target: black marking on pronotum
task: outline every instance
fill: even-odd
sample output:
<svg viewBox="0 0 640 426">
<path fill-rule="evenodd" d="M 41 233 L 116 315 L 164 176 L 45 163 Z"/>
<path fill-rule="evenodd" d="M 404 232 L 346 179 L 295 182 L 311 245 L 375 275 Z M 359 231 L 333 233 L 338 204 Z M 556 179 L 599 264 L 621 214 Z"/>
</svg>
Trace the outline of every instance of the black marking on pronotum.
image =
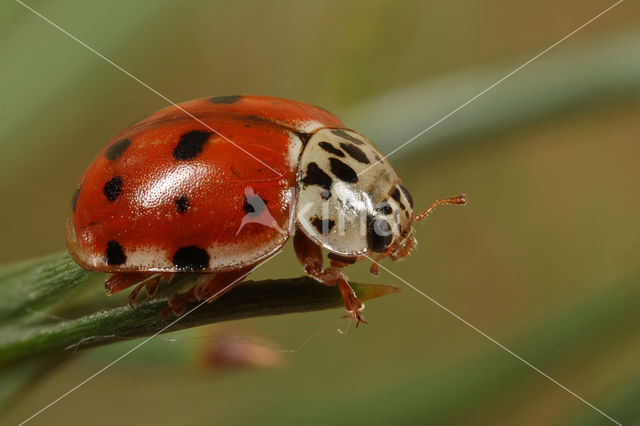
<svg viewBox="0 0 640 426">
<path fill-rule="evenodd" d="M 365 164 L 369 164 L 370 162 L 365 153 L 361 149 L 356 146 L 352 144 L 346 143 L 340 143 L 340 147 L 344 150 L 353 158 L 359 162 Z"/>
<path fill-rule="evenodd" d="M 106 253 L 104 258 L 106 263 L 109 265 L 118 265 L 122 264 L 126 262 L 126 255 L 124 254 L 123 247 L 117 242 L 113 240 L 110 240 L 107 245 Z"/>
<path fill-rule="evenodd" d="M 131 143 L 130 139 L 123 139 L 117 142 L 116 142 L 110 146 L 107 150 L 105 155 L 109 161 L 114 161 L 120 157 L 124 153 Z"/>
<path fill-rule="evenodd" d="M 333 182 L 332 178 L 321 169 L 315 162 L 311 162 L 307 167 L 306 176 L 300 181 L 305 185 L 317 185 L 328 191 L 331 187 Z"/>
<path fill-rule="evenodd" d="M 174 158 L 178 160 L 188 160 L 194 158 L 202 151 L 204 143 L 208 140 L 212 133 L 207 131 L 194 130 L 186 133 L 182 135 L 173 153 Z"/>
<path fill-rule="evenodd" d="M 335 135 L 354 143 L 359 145 L 363 145 L 365 143 L 364 142 L 352 136 L 345 131 L 341 129 L 335 129 L 331 131 L 331 132 Z"/>
<path fill-rule="evenodd" d="M 413 200 L 411 195 L 405 186 L 404 186 L 400 184 L 398 186 L 402 192 L 403 192 L 409 203 L 412 209 L 413 207 Z"/>
<path fill-rule="evenodd" d="M 394 187 L 390 194 L 391 196 L 396 202 L 400 202 L 400 192 L 397 187 Z"/>
<path fill-rule="evenodd" d="M 390 194 L 391 197 L 398 203 L 402 210 L 406 210 L 406 206 L 402 203 L 401 199 L 401 195 L 399 190 L 397 186 L 395 187 L 394 187 Z"/>
<path fill-rule="evenodd" d="M 390 204 L 386 202 L 382 202 L 376 207 L 376 211 L 382 214 L 387 215 L 389 215 L 394 212 Z"/>
<path fill-rule="evenodd" d="M 185 213 L 189 208 L 189 200 L 187 196 L 183 195 L 178 198 L 175 199 L 175 203 L 177 211 L 180 213 Z"/>
<path fill-rule="evenodd" d="M 328 142 L 324 141 L 323 141 L 319 143 L 319 146 L 325 151 L 343 158 L 345 155 L 343 152 L 336 148 Z"/>
<path fill-rule="evenodd" d="M 316 217 L 312 218 L 310 222 L 321 234 L 326 235 L 329 233 L 334 226 L 335 225 L 335 221 L 330 219 L 321 219 L 316 216 Z"/>
<path fill-rule="evenodd" d="M 266 208 L 266 201 L 259 196 L 254 194 L 254 195 L 244 195 L 243 209 L 248 215 L 253 216 L 257 216 L 261 214 Z"/>
<path fill-rule="evenodd" d="M 178 270 L 186 272 L 192 272 L 204 270 L 209 266 L 210 257 L 206 250 L 193 245 L 180 248 L 175 253 L 173 257 L 173 262 Z"/>
<path fill-rule="evenodd" d="M 217 104 L 232 104 L 236 102 L 243 97 L 240 95 L 227 95 L 229 96 L 224 96 L 209 98 L 209 102 Z"/>
<path fill-rule="evenodd" d="M 392 243 L 393 237 L 391 227 L 387 221 L 383 219 L 374 219 L 370 215 L 367 218 L 367 237 L 369 249 L 375 252 L 385 252 Z"/>
<path fill-rule="evenodd" d="M 302 146 L 305 147 L 307 143 L 311 136 L 309 133 L 297 132 L 296 133 L 296 134 L 300 139 L 302 143 Z"/>
<path fill-rule="evenodd" d="M 105 184 L 103 188 L 103 192 L 109 201 L 115 201 L 121 193 L 122 189 L 122 178 L 118 176 L 114 177 Z"/>
<path fill-rule="evenodd" d="M 71 203 L 72 211 L 75 211 L 79 194 L 81 189 L 81 185 L 79 185 L 74 192 Z"/>
<path fill-rule="evenodd" d="M 331 172 L 337 177 L 341 180 L 348 183 L 354 183 L 358 182 L 358 178 L 356 172 L 348 165 L 336 158 L 329 158 Z"/>
</svg>

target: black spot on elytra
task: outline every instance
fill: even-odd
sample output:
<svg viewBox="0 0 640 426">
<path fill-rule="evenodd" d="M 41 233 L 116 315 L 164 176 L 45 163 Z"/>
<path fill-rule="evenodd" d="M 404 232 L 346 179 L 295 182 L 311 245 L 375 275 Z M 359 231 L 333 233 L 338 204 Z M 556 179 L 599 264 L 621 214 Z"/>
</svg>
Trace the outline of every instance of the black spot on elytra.
<svg viewBox="0 0 640 426">
<path fill-rule="evenodd" d="M 390 215 L 393 211 L 393 210 L 390 204 L 386 202 L 382 202 L 384 203 L 380 203 L 376 208 L 376 211 L 384 215 Z"/>
<path fill-rule="evenodd" d="M 307 167 L 306 176 L 300 181 L 305 185 L 317 185 L 321 187 L 327 191 L 331 188 L 333 182 L 332 178 L 319 167 L 315 162 L 311 162 Z"/>
<path fill-rule="evenodd" d="M 358 178 L 356 172 L 348 165 L 336 158 L 329 158 L 331 172 L 337 177 L 343 181 L 349 183 L 354 183 L 358 182 Z"/>
<path fill-rule="evenodd" d="M 107 150 L 105 155 L 109 161 L 114 161 L 120 157 L 124 153 L 131 143 L 130 139 L 123 139 L 117 142 L 116 142 L 110 146 Z"/>
<path fill-rule="evenodd" d="M 387 221 L 383 219 L 373 219 L 370 215 L 367 219 L 367 236 L 369 249 L 375 252 L 385 252 L 392 243 L 393 237 L 391 227 Z"/>
<path fill-rule="evenodd" d="M 248 195 L 250 196 L 245 195 L 244 198 L 243 209 L 248 215 L 253 216 L 257 216 L 261 214 L 266 208 L 266 203 L 260 196 L 256 195 Z"/>
<path fill-rule="evenodd" d="M 240 95 L 230 95 L 228 96 L 223 96 L 210 98 L 209 100 L 211 103 L 220 104 L 232 104 L 236 102 L 243 97 Z"/>
<path fill-rule="evenodd" d="M 71 205 L 72 211 L 75 211 L 79 194 L 81 189 L 81 185 L 79 185 L 74 192 L 73 197 L 72 195 Z"/>
<path fill-rule="evenodd" d="M 333 146 L 328 142 L 324 141 L 319 143 L 319 146 L 325 151 L 338 156 L 341 157 L 345 157 L 345 154 L 341 151 Z"/>
<path fill-rule="evenodd" d="M 208 140 L 211 135 L 211 132 L 197 130 L 188 132 L 182 135 L 173 153 L 174 158 L 178 160 L 188 160 L 194 158 L 202 151 L 204 143 Z"/>
<path fill-rule="evenodd" d="M 330 219 L 321 219 L 317 217 L 313 217 L 315 218 L 311 219 L 311 223 L 321 234 L 326 235 L 329 233 L 334 226 L 335 225 L 335 221 Z"/>
<path fill-rule="evenodd" d="M 107 182 L 103 187 L 103 191 L 105 195 L 109 201 L 115 201 L 121 193 L 122 189 L 122 177 L 116 176 Z"/>
<path fill-rule="evenodd" d="M 369 164 L 370 162 L 365 153 L 361 149 L 356 146 L 352 144 L 344 143 L 340 143 L 341 148 L 347 152 L 350 156 L 359 162 L 365 164 Z"/>
<path fill-rule="evenodd" d="M 413 200 L 411 195 L 407 189 L 407 188 L 400 184 L 398 186 L 402 192 L 403 192 L 409 203 L 411 207 L 412 209 L 413 207 Z"/>
<path fill-rule="evenodd" d="M 189 199 L 184 195 L 183 195 L 178 198 L 175 199 L 175 203 L 177 211 L 180 213 L 185 213 L 189 208 Z"/>
<path fill-rule="evenodd" d="M 106 252 L 104 257 L 105 261 L 108 265 L 118 265 L 122 264 L 126 262 L 126 256 L 121 245 L 115 241 L 112 240 L 108 242 Z"/>
<path fill-rule="evenodd" d="M 335 129 L 331 131 L 331 132 L 335 135 L 354 143 L 359 145 L 363 145 L 365 143 L 364 142 L 352 136 L 345 131 L 341 129 Z"/>
<path fill-rule="evenodd" d="M 187 246 L 181 248 L 176 251 L 173 257 L 173 263 L 179 271 L 190 272 L 200 271 L 207 268 L 209 265 L 209 255 L 206 250 L 196 246 Z"/>
</svg>

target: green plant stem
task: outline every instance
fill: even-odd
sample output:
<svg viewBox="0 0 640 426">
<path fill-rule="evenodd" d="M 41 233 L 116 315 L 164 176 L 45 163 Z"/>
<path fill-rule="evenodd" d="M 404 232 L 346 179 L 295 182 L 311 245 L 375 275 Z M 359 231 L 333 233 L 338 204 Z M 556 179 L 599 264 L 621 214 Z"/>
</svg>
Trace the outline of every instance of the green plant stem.
<svg viewBox="0 0 640 426">
<path fill-rule="evenodd" d="M 25 317 L 32 316 L 39 311 L 47 308 L 66 298 L 80 287 L 104 280 L 104 274 L 89 272 L 79 267 L 69 256 L 65 251 L 51 255 L 5 266 L 0 271 L 0 325 L 5 325 L 17 322 L 23 321 Z"/>
<path fill-rule="evenodd" d="M 324 286 L 307 277 L 243 283 L 213 303 L 204 303 L 195 310 L 196 304 L 190 304 L 182 317 L 165 320 L 160 314 L 167 306 L 166 300 L 149 300 L 133 310 L 129 307 L 121 307 L 99 312 L 76 319 L 61 322 L 53 325 L 30 327 L 8 327 L 0 335 L 0 366 L 10 365 L 40 355 L 57 355 L 66 350 L 77 350 L 118 341 L 188 328 L 216 322 L 261 316 L 310 311 L 343 307 L 344 302 L 337 287 Z M 353 283 L 353 287 L 360 300 L 364 301 L 398 291 L 396 287 Z"/>
</svg>

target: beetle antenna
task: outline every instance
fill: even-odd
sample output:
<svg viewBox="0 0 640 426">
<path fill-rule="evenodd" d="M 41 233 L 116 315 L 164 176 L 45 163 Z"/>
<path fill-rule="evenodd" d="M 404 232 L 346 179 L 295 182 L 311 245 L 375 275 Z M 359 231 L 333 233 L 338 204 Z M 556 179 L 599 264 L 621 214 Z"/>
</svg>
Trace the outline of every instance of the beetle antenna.
<svg viewBox="0 0 640 426">
<path fill-rule="evenodd" d="M 413 221 L 419 222 L 425 218 L 437 207 L 444 204 L 457 204 L 462 205 L 466 204 L 467 200 L 466 195 L 463 194 L 461 195 L 444 199 L 438 200 L 433 203 L 423 212 L 412 216 Z"/>
</svg>

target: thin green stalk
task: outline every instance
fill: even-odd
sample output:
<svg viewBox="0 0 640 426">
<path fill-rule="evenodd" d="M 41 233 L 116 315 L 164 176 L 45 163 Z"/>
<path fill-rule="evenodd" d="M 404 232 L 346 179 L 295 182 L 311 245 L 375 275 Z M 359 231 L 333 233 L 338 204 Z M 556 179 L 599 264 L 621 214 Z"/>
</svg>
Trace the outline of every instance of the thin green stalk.
<svg viewBox="0 0 640 426">
<path fill-rule="evenodd" d="M 119 307 L 51 325 L 21 326 L 9 326 L 0 331 L 0 366 L 6 366 L 40 355 L 58 355 L 66 351 L 86 348 L 138 337 L 179 330 L 216 322 L 262 316 L 311 311 L 343 307 L 344 302 L 340 293 L 336 287 L 324 286 L 307 277 L 243 283 L 213 303 L 207 303 L 189 312 L 198 305 L 189 305 L 186 314 L 179 318 L 164 319 L 160 314 L 167 306 L 167 301 L 152 299 L 133 309 L 129 307 Z M 396 287 L 353 283 L 353 288 L 360 299 L 364 301 L 398 291 Z"/>
<path fill-rule="evenodd" d="M 100 281 L 104 279 L 104 274 L 92 273 L 77 266 L 65 251 L 41 258 L 34 259 L 3 267 L 0 271 L 0 326 L 22 321 L 40 311 L 49 307 L 66 298 L 80 288 Z"/>
</svg>

